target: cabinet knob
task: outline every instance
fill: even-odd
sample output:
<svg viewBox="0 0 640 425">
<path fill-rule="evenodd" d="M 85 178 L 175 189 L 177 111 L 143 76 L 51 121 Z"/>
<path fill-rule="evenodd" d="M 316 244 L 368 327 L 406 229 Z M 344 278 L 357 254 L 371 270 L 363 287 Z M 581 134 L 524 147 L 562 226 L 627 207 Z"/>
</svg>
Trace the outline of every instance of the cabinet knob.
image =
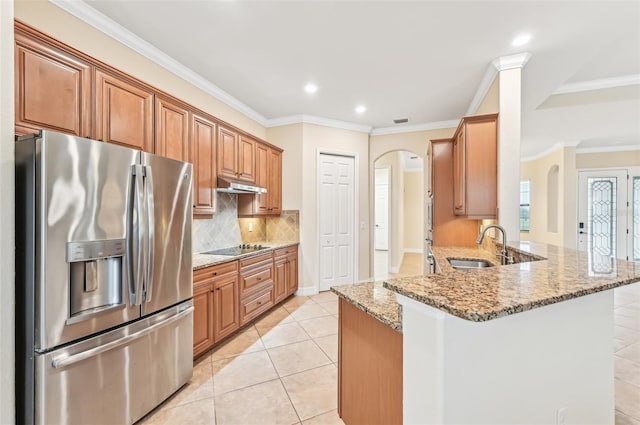
<svg viewBox="0 0 640 425">
<path fill-rule="evenodd" d="M 258 277 L 257 279 L 258 281 L 262 280 L 262 277 Z"/>
<path fill-rule="evenodd" d="M 212 275 L 213 276 L 217 276 L 218 273 L 217 272 L 213 272 Z"/>
<path fill-rule="evenodd" d="M 261 305 L 262 303 L 262 301 L 260 301 L 256 303 L 258 304 L 256 305 Z"/>
</svg>

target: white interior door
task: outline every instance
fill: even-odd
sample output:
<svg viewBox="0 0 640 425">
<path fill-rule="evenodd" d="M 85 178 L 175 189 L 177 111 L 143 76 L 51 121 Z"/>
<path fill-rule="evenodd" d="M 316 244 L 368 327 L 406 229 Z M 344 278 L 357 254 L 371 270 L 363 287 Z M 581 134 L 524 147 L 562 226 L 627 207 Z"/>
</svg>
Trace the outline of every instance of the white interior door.
<svg viewBox="0 0 640 425">
<path fill-rule="evenodd" d="M 375 169 L 375 202 L 374 206 L 375 236 L 375 250 L 389 250 L 389 189 L 390 171 L 389 167 Z"/>
<path fill-rule="evenodd" d="M 590 266 L 591 272 L 595 274 L 608 274 L 614 272 L 614 258 L 627 259 L 627 246 L 628 212 L 627 201 L 628 193 L 627 180 L 628 170 L 623 170 L 611 170 L 583 171 L 579 172 L 578 215 L 578 249 L 589 252 Z"/>
<path fill-rule="evenodd" d="M 355 161 L 353 157 L 324 154 L 320 154 L 319 163 L 319 204 L 318 208 L 319 222 L 319 257 L 320 279 L 319 290 L 326 290 L 335 285 L 354 283 L 355 240 L 354 232 L 355 212 Z"/>
</svg>

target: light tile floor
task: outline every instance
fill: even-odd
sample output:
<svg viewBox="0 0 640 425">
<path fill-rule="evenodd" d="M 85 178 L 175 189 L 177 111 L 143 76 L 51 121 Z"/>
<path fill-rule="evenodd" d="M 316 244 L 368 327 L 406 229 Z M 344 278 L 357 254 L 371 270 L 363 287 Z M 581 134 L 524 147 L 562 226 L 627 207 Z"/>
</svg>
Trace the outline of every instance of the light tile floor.
<svg viewBox="0 0 640 425">
<path fill-rule="evenodd" d="M 423 275 L 424 266 L 423 259 L 423 254 L 413 253 L 405 253 L 398 273 L 389 273 L 389 251 L 375 250 L 374 253 L 374 272 L 375 280 L 380 280 L 388 278 L 395 278 L 405 276 Z"/>
<path fill-rule="evenodd" d="M 260 424 L 307 424 L 326 425 L 343 424 L 337 414 L 337 331 L 338 298 L 333 293 L 325 292 L 309 297 L 292 297 L 283 304 L 247 327 L 223 345 L 196 361 L 192 380 L 172 397 L 140 421 L 141 424 L 216 424 L 220 425 L 235 424 L 241 425 Z"/>
<path fill-rule="evenodd" d="M 310 297 L 294 297 L 242 331 L 228 342 L 197 361 L 191 381 L 181 390 L 142 420 L 142 424 L 243 424 L 303 424 L 330 425 L 343 423 L 337 415 L 337 298 L 333 293 L 326 292 Z M 640 282 L 615 290 L 614 348 L 615 352 L 615 425 L 640 425 Z"/>
</svg>

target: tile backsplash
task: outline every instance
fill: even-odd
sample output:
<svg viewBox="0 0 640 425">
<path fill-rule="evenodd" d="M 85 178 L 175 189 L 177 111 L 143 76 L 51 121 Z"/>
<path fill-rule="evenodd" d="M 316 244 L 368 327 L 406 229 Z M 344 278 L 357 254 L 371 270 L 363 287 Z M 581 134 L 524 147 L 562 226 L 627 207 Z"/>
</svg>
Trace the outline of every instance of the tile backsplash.
<svg viewBox="0 0 640 425">
<path fill-rule="evenodd" d="M 199 219 L 193 220 L 192 233 L 192 251 L 196 253 L 239 245 L 242 241 L 237 214 L 237 195 L 216 192 L 216 213 L 212 219 Z"/>
<path fill-rule="evenodd" d="M 212 219 L 199 219 L 193 220 L 192 233 L 192 252 L 197 253 L 234 246 L 244 243 L 251 243 L 268 241 L 299 242 L 299 210 L 284 210 L 280 216 L 273 217 L 237 218 L 237 195 L 224 193 L 216 193 L 216 213 Z M 252 231 L 248 231 L 251 223 Z"/>
</svg>

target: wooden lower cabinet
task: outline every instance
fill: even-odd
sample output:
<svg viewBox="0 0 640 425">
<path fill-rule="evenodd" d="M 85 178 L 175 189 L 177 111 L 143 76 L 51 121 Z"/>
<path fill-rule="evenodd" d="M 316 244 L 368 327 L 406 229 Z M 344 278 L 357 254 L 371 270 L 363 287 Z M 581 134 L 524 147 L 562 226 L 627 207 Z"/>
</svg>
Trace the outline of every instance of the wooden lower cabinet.
<svg viewBox="0 0 640 425">
<path fill-rule="evenodd" d="M 194 271 L 194 318 L 193 333 L 194 357 L 206 352 L 216 343 L 234 332 L 239 328 L 238 289 L 238 260 Z"/>
<path fill-rule="evenodd" d="M 402 333 L 396 331 L 341 298 L 339 302 L 338 369 L 338 413 L 346 425 L 365 424 L 374 425 L 403 424 L 403 360 Z"/>
<path fill-rule="evenodd" d="M 235 260 L 213 266 L 195 270 L 193 276 L 194 288 L 193 292 L 194 312 L 193 350 L 195 358 L 208 351 L 217 344 L 232 335 L 241 327 L 249 323 L 295 292 L 298 287 L 298 244 L 278 250 L 267 252 L 239 260 Z"/>
</svg>

